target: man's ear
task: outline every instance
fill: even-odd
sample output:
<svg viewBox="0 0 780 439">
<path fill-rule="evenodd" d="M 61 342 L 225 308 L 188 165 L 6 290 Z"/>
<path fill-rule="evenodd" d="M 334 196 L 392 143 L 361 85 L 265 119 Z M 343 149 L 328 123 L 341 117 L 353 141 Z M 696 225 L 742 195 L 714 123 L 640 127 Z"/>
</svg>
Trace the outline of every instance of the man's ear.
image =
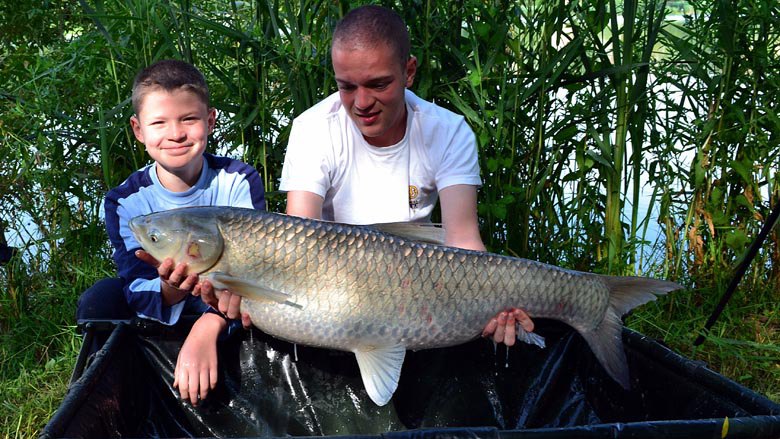
<svg viewBox="0 0 780 439">
<path fill-rule="evenodd" d="M 405 67 L 406 73 L 406 87 L 408 88 L 412 86 L 414 81 L 415 76 L 417 67 L 417 60 L 415 56 L 410 56 L 407 62 Z"/>
<path fill-rule="evenodd" d="M 143 133 L 140 126 L 140 122 L 135 114 L 130 119 L 130 123 L 134 134 L 136 138 L 139 142 L 144 143 L 144 138 Z"/>
</svg>

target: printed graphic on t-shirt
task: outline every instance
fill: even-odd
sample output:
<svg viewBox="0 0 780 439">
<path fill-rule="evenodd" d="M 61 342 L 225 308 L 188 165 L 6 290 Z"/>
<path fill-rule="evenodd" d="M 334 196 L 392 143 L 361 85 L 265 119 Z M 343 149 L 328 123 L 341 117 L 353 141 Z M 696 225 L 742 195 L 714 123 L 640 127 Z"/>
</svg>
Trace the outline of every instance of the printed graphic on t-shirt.
<svg viewBox="0 0 780 439">
<path fill-rule="evenodd" d="M 417 209 L 420 203 L 419 190 L 416 186 L 412 185 L 409 185 L 409 205 L 411 209 Z"/>
</svg>

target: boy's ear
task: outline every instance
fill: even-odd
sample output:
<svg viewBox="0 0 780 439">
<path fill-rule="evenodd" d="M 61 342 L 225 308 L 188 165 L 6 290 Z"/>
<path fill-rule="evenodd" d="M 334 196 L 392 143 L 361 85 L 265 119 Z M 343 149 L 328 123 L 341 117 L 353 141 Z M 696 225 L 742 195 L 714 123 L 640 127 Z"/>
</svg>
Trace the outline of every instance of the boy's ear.
<svg viewBox="0 0 780 439">
<path fill-rule="evenodd" d="M 216 109 L 213 107 L 209 108 L 207 123 L 208 121 L 208 133 L 211 134 L 215 128 L 215 124 L 217 113 Z"/>
<path fill-rule="evenodd" d="M 140 122 L 135 114 L 130 119 L 130 123 L 133 130 L 133 132 L 136 138 L 139 142 L 144 143 L 144 138 L 143 133 L 140 126 Z"/>
</svg>

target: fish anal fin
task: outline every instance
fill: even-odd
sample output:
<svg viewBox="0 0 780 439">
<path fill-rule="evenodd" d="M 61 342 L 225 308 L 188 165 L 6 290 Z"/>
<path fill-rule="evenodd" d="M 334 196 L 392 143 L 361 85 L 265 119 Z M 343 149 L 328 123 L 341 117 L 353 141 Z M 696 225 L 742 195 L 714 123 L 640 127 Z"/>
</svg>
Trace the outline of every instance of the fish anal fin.
<svg viewBox="0 0 780 439">
<path fill-rule="evenodd" d="M 380 406 L 387 404 L 392 397 L 397 387 L 401 372 L 402 365 L 405 357 L 406 349 L 404 345 L 391 345 L 389 346 L 367 347 L 358 348 L 354 350 L 366 391 L 373 402 Z"/>
</svg>

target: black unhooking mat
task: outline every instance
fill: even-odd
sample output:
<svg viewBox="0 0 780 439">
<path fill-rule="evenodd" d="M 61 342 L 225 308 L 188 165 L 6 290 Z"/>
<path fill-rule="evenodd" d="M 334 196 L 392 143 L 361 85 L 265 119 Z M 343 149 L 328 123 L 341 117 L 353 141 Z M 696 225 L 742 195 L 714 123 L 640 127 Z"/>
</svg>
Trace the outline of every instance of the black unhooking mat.
<svg viewBox="0 0 780 439">
<path fill-rule="evenodd" d="M 257 330 L 246 331 L 220 344 L 219 386 L 196 408 L 179 400 L 171 385 L 176 356 L 192 321 L 169 328 L 138 320 L 116 326 L 107 342 L 71 386 L 67 396 L 39 437 L 214 437 L 331 436 L 413 438 L 440 437 L 465 438 L 722 438 L 780 438 L 780 405 L 707 369 L 702 363 L 686 359 L 641 334 L 625 329 L 623 335 L 633 387 L 627 391 L 609 378 L 593 356 L 583 339 L 567 326 L 553 321 L 537 320 L 537 333 L 547 338 L 547 349 L 524 345 L 507 349 L 482 339 L 461 346 L 407 353 L 398 389 L 390 403 L 381 408 L 372 403 L 364 391 L 354 354 L 297 346 L 270 337 Z"/>
</svg>

